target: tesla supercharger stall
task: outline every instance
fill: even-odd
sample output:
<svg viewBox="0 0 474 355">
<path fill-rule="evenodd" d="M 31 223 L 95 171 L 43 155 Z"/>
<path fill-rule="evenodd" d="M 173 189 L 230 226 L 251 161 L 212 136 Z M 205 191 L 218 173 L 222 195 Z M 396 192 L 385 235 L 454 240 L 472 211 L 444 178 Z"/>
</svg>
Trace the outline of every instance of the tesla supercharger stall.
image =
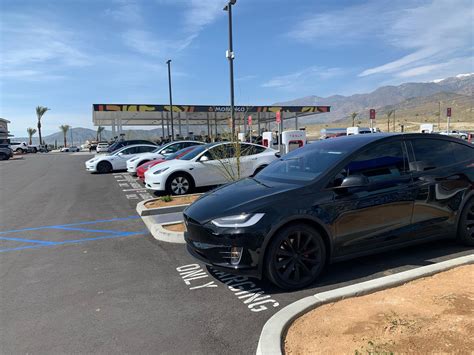
<svg viewBox="0 0 474 355">
<path fill-rule="evenodd" d="M 282 134 L 282 139 L 283 153 L 286 154 L 293 150 L 301 147 L 305 145 L 306 143 L 306 131 L 298 130 L 295 130 L 291 131 L 284 131 Z"/>
<path fill-rule="evenodd" d="M 282 142 L 281 151 L 282 154 L 286 154 L 293 150 L 303 146 L 306 144 L 306 131 L 300 130 L 294 130 L 290 131 L 284 131 L 281 136 L 282 137 L 281 144 Z M 275 132 L 263 132 L 262 137 L 262 145 L 269 148 L 278 149 L 278 138 Z"/>
</svg>

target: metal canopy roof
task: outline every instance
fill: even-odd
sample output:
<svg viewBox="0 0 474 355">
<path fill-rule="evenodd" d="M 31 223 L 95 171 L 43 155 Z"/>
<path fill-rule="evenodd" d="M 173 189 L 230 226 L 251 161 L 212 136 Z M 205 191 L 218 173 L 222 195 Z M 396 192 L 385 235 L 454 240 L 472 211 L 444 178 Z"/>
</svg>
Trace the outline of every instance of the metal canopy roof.
<svg viewBox="0 0 474 355">
<path fill-rule="evenodd" d="M 143 126 L 160 125 L 167 121 L 170 117 L 170 105 L 130 104 L 93 104 L 93 123 L 97 126 L 110 126 L 114 125 L 127 126 Z M 328 112 L 330 111 L 330 106 L 235 106 L 235 118 L 237 122 L 241 121 L 245 122 L 248 116 L 251 115 L 254 123 L 274 122 L 277 110 L 281 112 L 281 119 L 286 119 Z M 201 125 L 212 124 L 227 125 L 230 115 L 230 106 L 202 105 L 173 105 L 173 116 L 175 124 Z"/>
</svg>

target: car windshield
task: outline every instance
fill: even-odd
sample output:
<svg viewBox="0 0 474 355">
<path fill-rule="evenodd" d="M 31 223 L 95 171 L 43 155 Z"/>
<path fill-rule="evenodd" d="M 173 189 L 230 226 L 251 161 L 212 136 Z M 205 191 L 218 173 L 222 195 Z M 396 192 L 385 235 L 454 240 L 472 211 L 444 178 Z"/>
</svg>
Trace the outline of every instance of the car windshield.
<svg viewBox="0 0 474 355">
<path fill-rule="evenodd" d="M 179 159 L 181 160 L 190 160 L 194 158 L 201 153 L 205 151 L 208 147 L 208 145 L 198 145 L 200 146 L 196 146 L 196 148 L 184 155 Z"/>
<path fill-rule="evenodd" d="M 182 155 L 184 156 L 186 154 L 191 152 L 194 148 L 195 147 L 188 147 L 181 149 L 174 153 L 169 155 L 164 159 L 167 160 L 171 160 L 176 159 Z"/>
<path fill-rule="evenodd" d="M 265 180 L 300 184 L 314 180 L 320 175 L 328 170 L 335 164 L 342 160 L 348 153 L 351 148 L 338 143 L 335 139 L 317 142 L 306 146 L 305 148 L 297 149 L 278 160 L 272 163 L 266 168 L 256 175 L 256 180 Z"/>
</svg>

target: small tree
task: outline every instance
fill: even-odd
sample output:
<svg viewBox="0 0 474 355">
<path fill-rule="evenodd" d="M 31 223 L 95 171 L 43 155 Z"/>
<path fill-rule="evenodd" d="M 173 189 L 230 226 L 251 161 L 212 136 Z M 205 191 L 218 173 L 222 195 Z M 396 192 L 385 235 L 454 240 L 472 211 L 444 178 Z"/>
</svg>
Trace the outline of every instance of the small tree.
<svg viewBox="0 0 474 355">
<path fill-rule="evenodd" d="M 357 117 L 358 113 L 354 112 L 352 112 L 351 115 L 352 123 L 352 127 L 356 126 L 355 125 L 355 118 Z"/>
<path fill-rule="evenodd" d="M 67 132 L 69 131 L 70 127 L 69 125 L 61 125 L 60 128 L 63 133 L 64 141 L 64 147 L 68 146 L 67 145 Z"/>
<path fill-rule="evenodd" d="M 102 132 L 104 131 L 105 127 L 99 126 L 98 125 L 96 139 L 97 141 L 101 141 L 102 139 Z"/>
<path fill-rule="evenodd" d="M 29 145 L 32 145 L 32 136 L 38 131 L 34 128 L 27 128 L 27 132 L 29 137 Z"/>
<path fill-rule="evenodd" d="M 37 125 L 39 137 L 39 140 L 40 144 L 43 144 L 42 136 L 41 131 L 41 120 L 44 114 L 49 110 L 50 110 L 49 108 L 41 106 L 37 106 L 36 109 L 37 121 Z"/>
</svg>

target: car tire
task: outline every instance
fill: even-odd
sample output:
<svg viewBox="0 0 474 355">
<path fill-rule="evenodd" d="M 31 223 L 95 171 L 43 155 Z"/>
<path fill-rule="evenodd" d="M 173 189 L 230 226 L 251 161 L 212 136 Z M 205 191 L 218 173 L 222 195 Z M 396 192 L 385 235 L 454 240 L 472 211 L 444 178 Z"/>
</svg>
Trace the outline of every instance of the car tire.
<svg viewBox="0 0 474 355">
<path fill-rule="evenodd" d="M 185 173 L 175 173 L 168 178 L 166 184 L 166 192 L 171 195 L 184 195 L 190 193 L 194 188 L 194 182 L 190 175 Z"/>
<path fill-rule="evenodd" d="M 1 153 L 0 154 L 0 160 L 8 160 L 10 158 L 7 154 Z"/>
<path fill-rule="evenodd" d="M 466 203 L 461 213 L 459 221 L 457 234 L 459 240 L 462 244 L 470 246 L 474 246 L 474 196 Z"/>
<path fill-rule="evenodd" d="M 324 268 L 326 261 L 326 248 L 322 237 L 317 230 L 305 223 L 296 223 L 280 229 L 273 237 L 265 255 L 265 267 L 266 275 L 273 284 L 282 289 L 289 290 L 304 288 L 315 282 L 318 277 Z"/>
<path fill-rule="evenodd" d="M 38 149 L 37 148 L 33 148 L 33 153 L 37 153 L 38 151 Z"/>
<path fill-rule="evenodd" d="M 19 148 L 18 150 L 17 148 L 17 152 L 21 154 L 24 154 L 25 151 L 21 148 Z"/>
<path fill-rule="evenodd" d="M 111 163 L 106 161 L 101 161 L 97 166 L 97 172 L 100 173 L 110 173 L 112 170 L 113 169 Z"/>
</svg>

